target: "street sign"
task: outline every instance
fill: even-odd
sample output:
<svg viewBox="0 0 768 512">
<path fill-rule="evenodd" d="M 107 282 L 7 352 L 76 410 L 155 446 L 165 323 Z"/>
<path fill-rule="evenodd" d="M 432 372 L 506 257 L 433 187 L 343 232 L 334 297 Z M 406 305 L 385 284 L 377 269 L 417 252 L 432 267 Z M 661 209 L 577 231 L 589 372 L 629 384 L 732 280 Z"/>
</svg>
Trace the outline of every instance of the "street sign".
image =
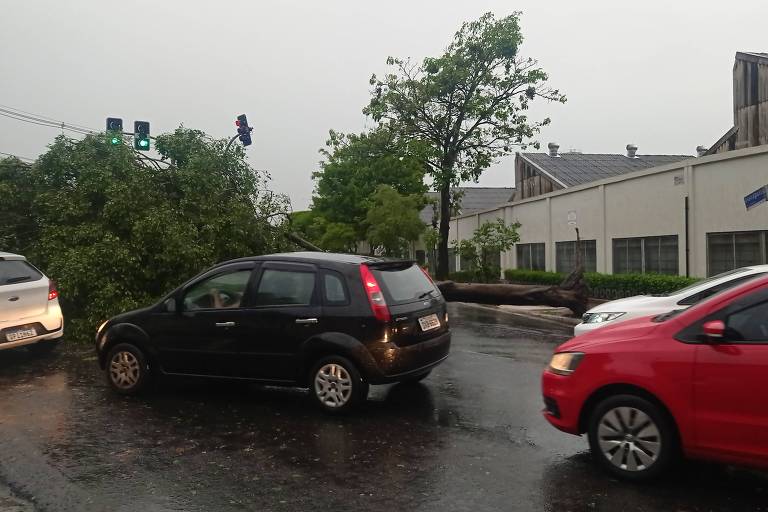
<svg viewBox="0 0 768 512">
<path fill-rule="evenodd" d="M 576 211 L 569 211 L 567 215 L 567 219 L 569 227 L 570 226 L 576 226 L 577 222 L 577 216 Z"/>
<path fill-rule="evenodd" d="M 768 199 L 768 185 L 760 187 L 760 188 L 744 197 L 744 202 L 747 210 L 767 201 Z"/>
</svg>

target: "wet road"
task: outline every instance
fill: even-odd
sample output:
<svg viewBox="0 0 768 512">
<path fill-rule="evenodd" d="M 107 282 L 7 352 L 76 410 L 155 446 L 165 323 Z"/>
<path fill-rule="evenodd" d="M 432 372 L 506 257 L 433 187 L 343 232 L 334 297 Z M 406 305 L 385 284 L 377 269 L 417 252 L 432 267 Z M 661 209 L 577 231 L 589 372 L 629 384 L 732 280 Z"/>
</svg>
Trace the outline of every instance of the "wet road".
<svg viewBox="0 0 768 512">
<path fill-rule="evenodd" d="M 23 352 L 0 352 L 0 479 L 42 511 L 300 511 L 317 509 L 383 511 L 549 510 L 556 511 L 768 511 L 768 479 L 762 473 L 691 462 L 663 481 L 648 485 L 624 484 L 602 474 L 588 459 L 585 440 L 554 431 L 540 415 L 539 375 L 553 348 L 567 337 L 565 332 L 486 310 L 451 304 L 454 345 L 452 356 L 421 385 L 376 387 L 359 413 L 343 418 L 328 417 L 314 410 L 303 392 L 241 385 L 200 382 L 168 383 L 146 398 L 118 399 L 107 389 L 88 346 L 40 359 Z"/>
</svg>

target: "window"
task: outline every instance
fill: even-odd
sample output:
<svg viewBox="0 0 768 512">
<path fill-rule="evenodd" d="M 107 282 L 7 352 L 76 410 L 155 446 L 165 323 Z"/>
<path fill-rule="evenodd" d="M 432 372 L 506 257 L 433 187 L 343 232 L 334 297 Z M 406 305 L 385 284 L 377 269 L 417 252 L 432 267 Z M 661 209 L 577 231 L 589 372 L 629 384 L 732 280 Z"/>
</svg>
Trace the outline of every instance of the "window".
<svg viewBox="0 0 768 512">
<path fill-rule="evenodd" d="M 641 273 L 653 273 L 678 275 L 679 269 L 678 238 L 676 234 L 667 236 L 661 236 L 613 239 L 613 274 Z"/>
<path fill-rule="evenodd" d="M 184 300 L 184 310 L 208 309 L 227 309 L 240 307 L 251 273 L 251 269 L 244 269 L 216 275 L 193 285 L 187 290 Z"/>
<path fill-rule="evenodd" d="M 571 273 L 576 267 L 576 241 L 567 241 L 565 242 L 556 242 L 556 271 L 560 273 Z M 596 272 L 596 240 L 581 240 L 581 260 L 586 272 Z"/>
<path fill-rule="evenodd" d="M 516 248 L 517 258 L 517 269 L 536 270 L 544 271 L 546 267 L 545 256 L 545 243 L 529 243 L 527 244 L 517 244 Z"/>
<path fill-rule="evenodd" d="M 407 267 L 381 268 L 374 267 L 371 269 L 375 278 L 382 288 L 384 292 L 386 300 L 389 305 L 393 305 L 404 304 L 428 297 L 430 295 L 439 295 L 439 292 L 431 281 L 417 265 L 412 265 Z"/>
<path fill-rule="evenodd" d="M 345 285 L 341 276 L 334 272 L 335 273 L 325 273 L 323 277 L 325 303 L 331 305 L 344 305 L 348 303 L 348 299 Z"/>
<path fill-rule="evenodd" d="M 448 267 L 449 273 L 453 273 L 456 272 L 456 253 L 455 249 L 449 249 L 448 252 Z"/>
<path fill-rule="evenodd" d="M 262 274 L 256 296 L 255 305 L 260 306 L 291 305 L 310 305 L 315 285 L 315 274 L 310 272 L 302 272 L 271 269 L 265 269 Z"/>
<path fill-rule="evenodd" d="M 24 260 L 2 260 L 0 263 L 0 285 L 7 285 L 40 280 L 42 278 L 42 274 Z"/>
<path fill-rule="evenodd" d="M 708 275 L 717 274 L 740 267 L 768 263 L 768 231 L 751 231 L 749 232 L 715 233 L 707 233 L 707 247 Z"/>
<path fill-rule="evenodd" d="M 764 273 L 757 273 L 739 277 L 733 279 L 708 288 L 683 299 L 676 304 L 680 305 L 693 305 L 722 291 L 735 287 L 749 280 L 766 275 Z"/>
<path fill-rule="evenodd" d="M 736 312 L 728 316 L 726 323 L 727 328 L 725 335 L 727 341 L 737 341 L 768 342 L 768 301 L 752 306 Z"/>
<path fill-rule="evenodd" d="M 426 263 L 426 252 L 423 250 L 416 250 L 415 253 L 417 263 L 422 266 Z"/>
</svg>

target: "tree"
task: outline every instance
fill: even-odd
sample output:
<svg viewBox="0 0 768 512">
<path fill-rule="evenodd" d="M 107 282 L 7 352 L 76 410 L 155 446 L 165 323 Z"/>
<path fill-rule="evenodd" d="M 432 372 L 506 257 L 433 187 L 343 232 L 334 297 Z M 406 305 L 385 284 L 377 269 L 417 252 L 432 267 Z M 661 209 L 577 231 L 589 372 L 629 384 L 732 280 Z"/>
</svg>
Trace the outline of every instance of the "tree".
<svg viewBox="0 0 768 512">
<path fill-rule="evenodd" d="M 490 12 L 476 21 L 464 23 L 442 55 L 435 58 L 426 58 L 420 63 L 389 57 L 386 63 L 394 69 L 382 78 L 371 77 L 372 97 L 364 112 L 408 141 L 419 141 L 426 149 L 425 158 L 436 189 L 440 192 L 439 258 L 437 275 L 444 279 L 448 270 L 448 242 L 450 211 L 450 189 L 464 181 L 477 180 L 482 172 L 497 158 L 510 153 L 515 145 L 524 147 L 549 119 L 532 123 L 526 114 L 530 104 L 536 97 L 565 103 L 565 96 L 546 86 L 547 75 L 533 59 L 521 57 L 518 51 L 523 39 L 519 24 L 519 12 L 498 20 Z"/>
<path fill-rule="evenodd" d="M 424 185 L 425 166 L 416 144 L 397 138 L 395 133 L 383 127 L 367 133 L 346 135 L 331 130 L 326 149 L 320 151 L 326 159 L 321 164 L 321 169 L 313 174 L 316 184 L 312 208 L 315 213 L 325 218 L 330 224 L 343 224 L 351 228 L 360 240 L 365 238 L 367 228 L 364 223 L 374 193 L 379 185 L 388 185 L 403 195 L 424 194 L 428 188 Z M 348 233 L 337 226 L 333 228 L 336 234 Z"/>
<path fill-rule="evenodd" d="M 519 222 L 507 226 L 502 218 L 495 221 L 487 221 L 474 231 L 472 238 L 453 242 L 463 261 L 469 262 L 470 268 L 466 269 L 475 272 L 477 279 L 484 282 L 494 279 L 498 279 L 501 269 L 491 260 L 492 256 L 508 250 L 520 239 L 517 231 L 520 226 Z"/>
<path fill-rule="evenodd" d="M 380 185 L 372 197 L 373 204 L 367 212 L 366 223 L 368 227 L 367 236 L 373 253 L 379 252 L 385 256 L 394 257 L 404 257 L 407 253 L 408 243 L 417 239 L 426 227 L 419 216 L 419 212 L 423 205 L 423 196 L 415 195 L 406 196 L 399 193 L 393 188 L 387 185 Z"/>
<path fill-rule="evenodd" d="M 60 136 L 29 170 L 31 190 L 37 193 L 23 214 L 33 219 L 37 229 L 37 238 L 24 248 L 25 254 L 58 281 L 68 332 L 77 337 L 89 337 L 101 321 L 119 312 L 151 304 L 173 288 L 213 263 L 237 257 L 285 250 L 293 247 L 285 239 L 285 215 L 289 207 L 286 198 L 271 193 L 267 188 L 267 176 L 248 167 L 241 147 L 225 155 L 223 150 L 226 141 L 210 139 L 201 132 L 180 128 L 173 133 L 157 136 L 157 148 L 164 160 L 152 160 L 135 152 L 127 145 L 112 146 L 101 136 L 90 136 L 78 141 Z"/>
<path fill-rule="evenodd" d="M 32 166 L 12 156 L 11 158 L 0 159 L 0 198 L 0 251 L 14 252 L 23 254 L 29 246 L 37 237 L 37 227 L 34 217 L 29 214 L 35 194 L 35 189 L 32 179 L 31 172 Z"/>
</svg>

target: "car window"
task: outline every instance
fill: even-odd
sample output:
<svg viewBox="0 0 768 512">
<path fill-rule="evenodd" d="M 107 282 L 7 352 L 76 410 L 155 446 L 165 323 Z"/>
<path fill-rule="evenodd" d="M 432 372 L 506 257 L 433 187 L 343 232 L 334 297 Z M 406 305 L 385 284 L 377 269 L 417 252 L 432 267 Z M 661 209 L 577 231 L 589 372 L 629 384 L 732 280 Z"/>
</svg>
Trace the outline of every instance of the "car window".
<svg viewBox="0 0 768 512">
<path fill-rule="evenodd" d="M 346 289 L 341 276 L 335 273 L 325 273 L 323 278 L 324 286 L 325 303 L 332 305 L 342 305 L 348 303 L 348 299 Z"/>
<path fill-rule="evenodd" d="M 768 343 L 768 301 L 748 307 L 729 315 L 726 320 L 726 330 L 725 337 L 727 341 L 740 341 Z"/>
<path fill-rule="evenodd" d="M 754 278 L 765 275 L 765 273 L 757 273 L 739 277 L 723 283 L 711 287 L 681 300 L 676 304 L 681 305 L 693 305 L 722 291 L 732 288 Z"/>
<path fill-rule="evenodd" d="M 416 264 L 407 267 L 379 268 L 373 267 L 372 269 L 374 276 L 383 289 L 388 304 L 393 305 L 406 303 L 415 301 L 433 294 L 439 295 L 441 293 L 437 289 Z"/>
<path fill-rule="evenodd" d="M 24 260 L 2 260 L 0 263 L 0 286 L 35 281 L 42 279 L 42 274 Z"/>
<path fill-rule="evenodd" d="M 694 283 L 690 285 L 672 292 L 654 295 L 654 296 L 665 297 L 684 294 L 695 289 L 699 289 L 700 287 L 709 283 L 723 278 L 728 276 L 740 274 L 749 271 L 749 268 L 742 267 L 737 269 L 731 270 Z"/>
<path fill-rule="evenodd" d="M 311 272 L 302 272 L 271 269 L 264 269 L 256 295 L 255 306 L 287 305 L 307 305 L 311 303 L 315 285 L 315 274 Z"/>
<path fill-rule="evenodd" d="M 183 302 L 185 310 L 209 309 L 230 309 L 240 307 L 251 273 L 251 269 L 240 270 L 219 274 L 192 285 L 187 291 Z"/>
</svg>

